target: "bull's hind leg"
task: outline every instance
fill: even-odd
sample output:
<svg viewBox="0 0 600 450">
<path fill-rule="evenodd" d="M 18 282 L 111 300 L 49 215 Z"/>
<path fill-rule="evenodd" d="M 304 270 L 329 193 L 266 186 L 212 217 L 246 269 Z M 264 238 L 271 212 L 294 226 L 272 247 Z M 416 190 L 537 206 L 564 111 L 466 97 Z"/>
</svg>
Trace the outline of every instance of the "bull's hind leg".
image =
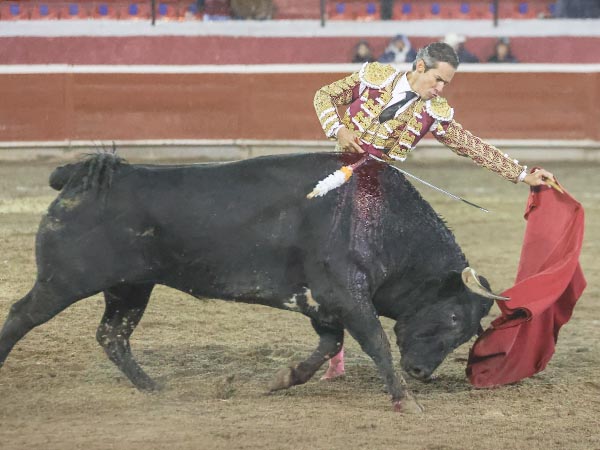
<svg viewBox="0 0 600 450">
<path fill-rule="evenodd" d="M 288 388 L 292 386 L 306 383 L 325 362 L 337 354 L 343 346 L 344 328 L 331 328 L 320 324 L 311 318 L 311 324 L 320 337 L 319 343 L 317 349 L 304 361 L 299 363 L 294 366 L 283 369 L 279 371 L 270 386 L 270 390 L 273 391 Z"/>
<path fill-rule="evenodd" d="M 345 376 L 344 351 L 343 347 L 339 353 L 330 359 L 328 367 L 325 373 L 321 378 L 321 380 L 331 380 Z"/>
<path fill-rule="evenodd" d="M 106 305 L 104 314 L 97 331 L 97 340 L 104 349 L 109 358 L 128 378 L 139 390 L 153 390 L 157 388 L 156 384 L 143 370 L 135 360 L 131 351 L 129 339 L 135 328 L 141 319 L 146 308 L 154 284 L 144 284 L 142 285 L 119 285 L 104 291 Z"/>
<path fill-rule="evenodd" d="M 8 315 L 0 334 L 0 368 L 15 344 L 34 328 L 48 321 L 72 304 L 85 297 L 94 294 L 94 292 L 78 293 L 71 292 L 69 288 L 50 281 L 37 281 L 29 293 L 11 307 Z"/>
</svg>

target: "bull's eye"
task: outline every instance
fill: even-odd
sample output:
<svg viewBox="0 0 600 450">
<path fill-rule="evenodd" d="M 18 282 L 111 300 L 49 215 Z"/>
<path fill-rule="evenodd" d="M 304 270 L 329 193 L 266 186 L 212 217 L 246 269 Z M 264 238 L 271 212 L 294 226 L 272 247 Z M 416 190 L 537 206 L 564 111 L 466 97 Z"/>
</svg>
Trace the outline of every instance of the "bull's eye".
<svg viewBox="0 0 600 450">
<path fill-rule="evenodd" d="M 452 314 L 451 319 L 453 324 L 457 323 L 458 319 L 456 315 L 457 314 Z"/>
</svg>

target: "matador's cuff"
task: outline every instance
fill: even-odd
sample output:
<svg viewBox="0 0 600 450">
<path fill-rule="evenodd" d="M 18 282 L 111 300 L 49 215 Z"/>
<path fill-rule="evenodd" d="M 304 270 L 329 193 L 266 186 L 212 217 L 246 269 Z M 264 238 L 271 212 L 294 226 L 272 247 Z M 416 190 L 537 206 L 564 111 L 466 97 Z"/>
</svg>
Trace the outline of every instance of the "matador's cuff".
<svg viewBox="0 0 600 450">
<path fill-rule="evenodd" d="M 344 128 L 344 124 L 339 123 L 333 130 L 332 135 L 332 136 L 336 138 L 337 138 L 338 134 L 338 133 L 343 126 Z"/>
<path fill-rule="evenodd" d="M 519 174 L 518 180 L 519 182 L 523 182 L 525 177 L 526 177 L 527 173 L 527 166 L 524 166 L 524 169 L 520 175 Z"/>
</svg>

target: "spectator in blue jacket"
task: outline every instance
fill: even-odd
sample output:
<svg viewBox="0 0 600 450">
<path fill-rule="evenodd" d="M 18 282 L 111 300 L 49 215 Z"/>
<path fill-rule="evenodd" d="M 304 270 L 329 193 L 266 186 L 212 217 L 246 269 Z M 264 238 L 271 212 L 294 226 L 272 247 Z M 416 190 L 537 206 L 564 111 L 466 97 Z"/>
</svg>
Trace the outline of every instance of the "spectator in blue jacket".
<svg viewBox="0 0 600 450">
<path fill-rule="evenodd" d="M 416 56 L 415 50 L 413 49 L 409 40 L 406 36 L 401 34 L 392 38 L 390 42 L 380 57 L 378 61 L 384 63 L 398 63 L 413 62 Z"/>
</svg>

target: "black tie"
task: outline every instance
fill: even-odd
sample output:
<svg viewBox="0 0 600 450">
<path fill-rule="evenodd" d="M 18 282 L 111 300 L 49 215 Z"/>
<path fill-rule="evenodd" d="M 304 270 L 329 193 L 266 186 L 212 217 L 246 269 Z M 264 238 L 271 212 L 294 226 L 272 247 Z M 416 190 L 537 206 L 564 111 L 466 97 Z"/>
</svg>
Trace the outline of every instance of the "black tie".
<svg viewBox="0 0 600 450">
<path fill-rule="evenodd" d="M 383 110 L 379 117 L 379 122 L 382 123 L 391 119 L 395 116 L 397 111 L 404 105 L 412 99 L 418 95 L 412 91 L 407 91 L 404 99 L 394 104 L 389 106 Z"/>
</svg>

